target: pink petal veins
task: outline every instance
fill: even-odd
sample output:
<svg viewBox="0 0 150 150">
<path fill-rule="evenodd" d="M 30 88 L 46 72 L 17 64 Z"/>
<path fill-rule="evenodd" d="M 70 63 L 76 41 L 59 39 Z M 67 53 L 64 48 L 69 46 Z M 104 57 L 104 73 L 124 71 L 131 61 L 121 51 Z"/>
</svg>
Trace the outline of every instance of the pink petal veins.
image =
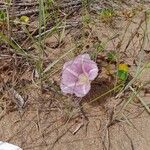
<svg viewBox="0 0 150 150">
<path fill-rule="evenodd" d="M 68 85 L 66 85 L 62 83 L 60 85 L 62 92 L 66 93 L 67 94 L 68 93 L 73 94 L 74 93 L 75 83 Z"/>
<path fill-rule="evenodd" d="M 90 80 L 92 81 L 93 80 L 98 76 L 98 68 L 93 68 L 93 69 L 89 71 L 88 75 Z"/>
<path fill-rule="evenodd" d="M 91 80 L 91 81 L 95 79 L 97 77 L 98 73 L 98 69 L 97 65 L 94 61 L 85 59 L 86 60 L 83 60 L 82 68 L 83 68 L 84 73 L 88 75 L 89 76 L 89 80 Z"/>
<path fill-rule="evenodd" d="M 68 62 L 65 63 L 63 69 L 61 82 L 60 87 L 62 91 L 62 92 L 67 93 L 74 94 L 78 97 L 82 97 L 86 95 L 89 91 L 91 87 L 90 82 L 95 79 L 98 74 L 98 68 L 96 63 L 90 59 L 90 58 L 89 54 L 83 54 L 78 56 L 72 60 Z"/>
<path fill-rule="evenodd" d="M 76 86 L 76 87 L 74 91 L 74 92 L 77 97 L 83 97 L 90 91 L 91 87 L 90 83 L 82 85 L 80 85 Z"/>
</svg>

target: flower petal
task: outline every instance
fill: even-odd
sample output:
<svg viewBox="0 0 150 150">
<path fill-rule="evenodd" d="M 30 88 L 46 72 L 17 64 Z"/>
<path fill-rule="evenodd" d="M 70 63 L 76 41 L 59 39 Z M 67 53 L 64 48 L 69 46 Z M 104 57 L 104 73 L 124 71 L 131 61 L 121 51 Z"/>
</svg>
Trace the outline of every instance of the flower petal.
<svg viewBox="0 0 150 150">
<path fill-rule="evenodd" d="M 71 73 L 67 70 L 64 70 L 62 73 L 61 83 L 66 84 L 64 85 L 72 84 L 76 82 L 77 82 L 78 78 Z"/>
<path fill-rule="evenodd" d="M 83 65 L 84 61 L 88 61 L 86 62 L 90 61 L 90 57 L 89 54 L 82 54 L 84 55 L 80 55 L 76 57 L 74 61 L 75 61 L 76 64 L 77 62 L 81 65 L 82 73 L 83 73 L 82 63 Z"/>
<path fill-rule="evenodd" d="M 62 74 L 61 82 L 60 87 L 62 91 L 62 92 L 67 93 L 73 94 L 73 88 L 75 85 L 78 79 L 77 77 L 71 74 L 69 74 L 71 73 L 65 70 Z"/>
<path fill-rule="evenodd" d="M 91 81 L 95 79 L 98 75 L 98 67 L 94 67 L 96 68 L 91 69 L 88 74 L 89 77 L 89 81 L 90 79 Z"/>
<path fill-rule="evenodd" d="M 82 66 L 84 73 L 88 75 L 89 79 L 90 81 L 91 79 L 91 81 L 95 79 L 98 74 L 98 68 L 96 63 L 92 60 L 90 60 L 84 59 L 83 62 Z"/>
<path fill-rule="evenodd" d="M 90 91 L 91 87 L 90 83 L 86 84 L 80 85 L 76 85 L 76 86 L 74 90 L 74 94 L 78 97 L 83 97 Z"/>
<path fill-rule="evenodd" d="M 90 58 L 89 54 L 81 54 L 83 55 L 79 55 L 74 59 L 77 61 L 86 60 L 90 60 Z"/>
<path fill-rule="evenodd" d="M 67 93 L 73 94 L 73 90 L 75 85 L 78 80 L 78 75 L 79 77 L 80 72 L 78 72 L 78 67 L 74 64 L 74 60 L 70 61 L 65 63 L 63 68 L 61 82 L 60 87 L 62 91 L 62 92 Z"/>
<path fill-rule="evenodd" d="M 64 64 L 63 71 L 67 70 L 72 74 L 75 76 L 79 76 L 82 72 L 82 70 L 81 61 L 74 59 L 74 60 L 67 62 Z"/>
</svg>

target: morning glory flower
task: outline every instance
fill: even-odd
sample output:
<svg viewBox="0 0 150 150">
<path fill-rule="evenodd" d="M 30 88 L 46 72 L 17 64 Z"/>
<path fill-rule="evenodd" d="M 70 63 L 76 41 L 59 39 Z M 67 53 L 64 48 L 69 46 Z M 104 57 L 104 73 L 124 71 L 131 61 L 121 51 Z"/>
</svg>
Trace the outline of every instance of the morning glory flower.
<svg viewBox="0 0 150 150">
<path fill-rule="evenodd" d="M 72 60 L 65 63 L 63 67 L 62 74 L 61 82 L 60 87 L 63 93 L 67 94 L 67 93 L 71 94 L 75 94 L 78 97 L 83 97 L 90 91 L 91 87 L 91 81 L 95 79 L 97 77 L 98 73 L 98 68 L 96 63 L 90 58 L 89 54 L 82 54 L 84 55 L 79 55 L 75 58 Z"/>
</svg>

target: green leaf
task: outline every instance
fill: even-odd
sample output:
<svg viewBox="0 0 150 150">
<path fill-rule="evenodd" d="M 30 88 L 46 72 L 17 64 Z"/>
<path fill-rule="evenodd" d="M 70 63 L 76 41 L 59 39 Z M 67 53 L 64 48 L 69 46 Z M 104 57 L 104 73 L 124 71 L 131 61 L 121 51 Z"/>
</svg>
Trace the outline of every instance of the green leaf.
<svg viewBox="0 0 150 150">
<path fill-rule="evenodd" d="M 95 49 L 96 47 L 97 52 L 103 52 L 105 48 L 105 44 L 100 42 L 96 42 L 94 45 Z"/>
<path fill-rule="evenodd" d="M 116 59 L 116 52 L 112 51 L 113 52 L 108 52 L 107 55 L 108 60 L 111 61 L 115 61 Z"/>
<path fill-rule="evenodd" d="M 122 63 L 118 65 L 118 75 L 119 79 L 120 79 L 124 81 L 127 79 L 128 75 L 128 71 L 129 69 L 127 64 L 123 63 Z"/>
<path fill-rule="evenodd" d="M 128 76 L 128 72 L 122 70 L 118 70 L 118 75 L 119 79 L 123 80 L 124 82 L 126 80 Z"/>
<path fill-rule="evenodd" d="M 114 14 L 114 10 L 113 9 L 105 8 L 101 10 L 101 16 L 104 17 L 112 17 Z"/>
<path fill-rule="evenodd" d="M 0 21 L 4 21 L 6 18 L 6 13 L 2 10 L 0 10 Z"/>
<path fill-rule="evenodd" d="M 82 17 L 83 23 L 88 24 L 90 23 L 91 19 L 90 15 L 88 14 L 87 14 Z"/>
<path fill-rule="evenodd" d="M 101 21 L 106 23 L 111 21 L 112 21 L 112 20 L 115 15 L 115 13 L 113 9 L 105 8 L 101 10 L 100 13 L 100 19 L 103 20 Z"/>
<path fill-rule="evenodd" d="M 25 16 L 21 16 L 20 19 L 20 21 L 24 23 L 28 23 L 29 19 L 29 17 Z"/>
</svg>

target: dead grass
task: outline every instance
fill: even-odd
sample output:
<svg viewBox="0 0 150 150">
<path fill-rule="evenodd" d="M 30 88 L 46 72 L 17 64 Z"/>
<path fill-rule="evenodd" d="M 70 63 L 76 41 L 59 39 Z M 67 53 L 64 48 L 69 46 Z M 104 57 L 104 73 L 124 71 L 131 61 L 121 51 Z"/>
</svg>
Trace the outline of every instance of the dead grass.
<svg viewBox="0 0 150 150">
<path fill-rule="evenodd" d="M 91 149 L 95 150 L 99 149 L 114 150 L 118 149 L 149 150 L 149 143 L 150 135 L 149 133 L 149 100 L 149 69 L 150 65 L 149 58 L 149 9 L 143 4 L 134 2 L 135 5 L 131 5 L 122 1 L 122 3 L 111 1 L 88 3 L 88 1 L 73 1 L 68 4 L 57 1 L 50 1 L 46 3 L 42 0 L 40 0 L 39 7 L 39 15 L 37 10 L 38 6 L 37 2 L 32 3 L 25 3 L 22 7 L 21 3 L 11 4 L 1 3 L 5 11 L 6 9 L 6 19 L 1 21 L 0 44 L 0 122 L 0 136 L 1 140 L 10 142 L 17 144 L 25 150 L 31 149 L 36 150 L 42 149 L 46 150 L 55 149 L 55 150 L 62 149 L 67 150 L 72 148 L 73 150 L 80 149 Z M 88 95 L 82 99 L 69 95 L 64 96 L 61 92 L 59 86 L 62 66 L 64 62 L 72 58 L 77 55 L 85 52 L 89 53 L 98 64 L 100 72 L 97 78 L 92 84 L 92 88 Z M 120 82 L 116 74 L 119 63 L 125 63 L 129 65 L 129 76 L 127 82 Z M 21 11 L 30 18 L 28 24 L 22 24 L 19 20 L 17 13 L 19 9 L 24 8 L 25 4 L 28 11 Z M 113 61 L 108 60 L 108 53 L 115 51 L 116 55 Z M 35 6 L 34 13 L 29 11 L 30 5 Z"/>
</svg>

